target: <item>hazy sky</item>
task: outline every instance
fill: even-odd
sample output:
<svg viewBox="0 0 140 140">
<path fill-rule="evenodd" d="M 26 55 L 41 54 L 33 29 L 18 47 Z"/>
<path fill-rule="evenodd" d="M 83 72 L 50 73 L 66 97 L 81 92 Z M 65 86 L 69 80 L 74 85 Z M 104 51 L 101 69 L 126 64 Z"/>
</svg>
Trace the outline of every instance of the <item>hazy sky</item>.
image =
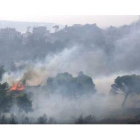
<svg viewBox="0 0 140 140">
<path fill-rule="evenodd" d="M 4 20 L 21 21 L 27 21 L 44 22 L 57 23 L 66 25 L 79 24 L 84 24 L 88 23 L 90 24 L 95 23 L 99 26 L 102 27 L 111 26 L 109 25 L 118 26 L 125 24 L 129 24 L 133 22 L 134 22 L 139 19 L 139 16 L 121 16 L 103 16 L 87 15 L 83 15 L 75 16 L 77 15 L 69 16 L 53 16 L 55 15 L 49 16 L 34 16 L 36 15 L 30 16 L 18 16 L 14 15 L 16 16 L 6 16 L 0 17 L 0 20 Z"/>
<path fill-rule="evenodd" d="M 74 24 L 84 24 L 88 23 L 92 24 L 93 23 L 97 23 L 98 26 L 106 27 L 111 25 L 118 26 L 125 24 L 129 24 L 135 21 L 140 17 L 138 16 L 91 16 L 94 15 L 105 15 L 121 13 L 121 14 L 125 13 L 129 14 L 128 9 L 123 7 L 122 3 L 121 1 L 121 5 L 110 1 L 109 4 L 100 0 L 97 0 L 100 2 L 93 2 L 93 0 L 41 0 L 0 0 L 0 20 L 24 21 L 32 21 L 43 22 L 47 22 L 71 25 Z M 116 6 L 114 7 L 108 7 L 112 2 Z M 82 16 L 71 16 L 73 15 L 84 15 Z M 116 11 L 113 10 L 116 9 Z"/>
</svg>

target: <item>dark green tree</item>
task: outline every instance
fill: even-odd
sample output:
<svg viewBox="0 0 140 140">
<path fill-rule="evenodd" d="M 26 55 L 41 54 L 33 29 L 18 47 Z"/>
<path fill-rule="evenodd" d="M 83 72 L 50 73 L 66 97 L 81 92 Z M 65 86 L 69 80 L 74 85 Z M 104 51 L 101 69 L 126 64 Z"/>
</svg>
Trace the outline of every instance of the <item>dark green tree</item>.
<svg viewBox="0 0 140 140">
<path fill-rule="evenodd" d="M 51 77 L 47 79 L 47 89 L 49 93 L 60 94 L 66 95 L 69 96 L 75 96 L 75 97 L 80 95 L 84 95 L 93 94 L 96 92 L 95 85 L 92 80 L 92 78 L 84 74 L 82 73 L 84 72 L 79 72 L 78 76 L 76 77 L 74 77 L 70 74 L 66 72 L 64 73 L 58 73 L 55 78 L 54 76 L 53 78 Z"/>
<path fill-rule="evenodd" d="M 140 77 L 139 75 L 135 75 L 136 74 L 132 75 L 128 75 L 122 76 L 121 77 L 119 76 L 115 79 L 114 84 L 111 85 L 111 88 L 110 93 L 112 94 L 116 94 L 121 93 L 121 92 L 125 94 L 125 96 L 124 100 L 122 104 L 122 107 L 124 107 L 126 100 L 131 93 L 131 95 L 134 94 L 140 94 Z"/>
<path fill-rule="evenodd" d="M 0 119 L 0 124 L 4 124 L 8 123 L 6 118 L 3 114 Z"/>
<path fill-rule="evenodd" d="M 29 124 L 30 122 L 28 117 L 27 116 L 22 120 L 22 124 Z"/>
<path fill-rule="evenodd" d="M 9 124 L 17 124 L 18 123 L 17 118 L 13 113 L 10 115 L 9 122 Z"/>
<path fill-rule="evenodd" d="M 24 110 L 25 113 L 29 113 L 29 112 L 33 111 L 32 106 L 32 101 L 28 98 L 27 94 L 23 94 L 16 96 L 16 101 L 17 105 L 19 108 L 19 113 L 23 112 Z"/>
<path fill-rule="evenodd" d="M 2 77 L 5 72 L 4 67 L 5 66 L 0 66 L 0 82 L 2 79 Z"/>
<path fill-rule="evenodd" d="M 83 115 L 81 115 L 75 120 L 75 124 L 92 124 L 96 123 L 96 118 L 94 116 L 90 115 L 83 117 Z"/>
<path fill-rule="evenodd" d="M 52 117 L 50 117 L 48 121 L 48 124 L 56 124 L 56 122 L 54 118 Z"/>
<path fill-rule="evenodd" d="M 38 124 L 46 124 L 47 122 L 47 118 L 46 114 L 43 114 L 43 116 L 40 116 L 38 119 Z"/>
<path fill-rule="evenodd" d="M 7 94 L 8 86 L 8 84 L 6 83 L 2 83 L 4 84 L 0 84 L 0 116 L 1 114 L 2 113 L 9 112 L 12 105 L 12 96 Z"/>
</svg>

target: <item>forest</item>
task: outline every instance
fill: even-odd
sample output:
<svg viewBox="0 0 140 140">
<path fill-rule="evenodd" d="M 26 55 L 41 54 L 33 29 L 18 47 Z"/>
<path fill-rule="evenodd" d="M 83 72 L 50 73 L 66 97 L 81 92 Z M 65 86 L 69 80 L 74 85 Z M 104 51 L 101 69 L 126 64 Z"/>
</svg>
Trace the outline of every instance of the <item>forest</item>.
<svg viewBox="0 0 140 140">
<path fill-rule="evenodd" d="M 118 27 L 111 26 L 106 28 L 101 28 L 94 24 L 84 24 L 86 25 L 77 24 L 70 26 L 66 25 L 60 28 L 57 24 L 52 26 L 53 32 L 52 32 L 45 26 L 27 27 L 26 32 L 22 33 L 13 28 L 8 27 L 0 29 L 0 123 L 3 124 L 82 124 L 97 124 L 140 123 L 140 70 L 139 62 L 140 58 L 140 42 L 139 38 L 140 32 L 140 22 L 139 20 L 129 25 L 125 25 Z"/>
</svg>

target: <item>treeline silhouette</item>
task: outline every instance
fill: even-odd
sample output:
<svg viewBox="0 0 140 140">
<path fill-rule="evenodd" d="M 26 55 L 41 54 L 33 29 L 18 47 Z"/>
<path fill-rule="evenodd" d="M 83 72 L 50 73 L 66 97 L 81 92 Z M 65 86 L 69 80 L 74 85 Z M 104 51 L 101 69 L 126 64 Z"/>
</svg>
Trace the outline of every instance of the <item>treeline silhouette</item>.
<svg viewBox="0 0 140 140">
<path fill-rule="evenodd" d="M 140 29 L 140 23 L 138 20 L 137 22 L 130 25 L 126 25 L 119 27 L 115 27 L 111 26 L 105 29 L 100 28 L 95 24 L 88 24 L 84 25 L 76 24 L 72 26 L 66 26 L 62 29 L 59 29 L 59 26 L 54 26 L 54 30 L 55 28 L 57 30 L 53 33 L 52 33 L 45 27 L 44 26 L 34 27 L 32 31 L 27 28 L 27 30 L 25 33 L 21 33 L 17 31 L 13 28 L 6 28 L 0 29 L 0 45 L 1 43 L 0 52 L 0 65 L 4 65 L 9 68 L 11 69 L 15 69 L 14 62 L 24 61 L 26 60 L 30 60 L 34 61 L 38 59 L 44 59 L 47 55 L 51 54 L 55 54 L 59 52 L 60 52 L 66 48 L 70 48 L 74 46 L 74 45 L 83 46 L 87 49 L 91 49 L 91 51 L 96 51 L 94 50 L 101 49 L 106 55 L 106 59 L 109 59 L 113 57 L 115 51 L 119 46 L 118 41 L 122 39 L 123 38 L 127 38 L 130 33 L 131 36 L 132 31 L 137 33 L 138 32 L 136 31 Z M 139 44 L 139 40 L 134 37 L 134 42 L 135 38 L 137 42 L 137 44 L 133 44 L 136 48 Z"/>
<path fill-rule="evenodd" d="M 135 117 L 127 118 L 127 117 L 122 119 L 120 118 L 111 118 L 111 117 L 100 119 L 97 118 L 92 115 L 88 115 L 86 116 L 80 115 L 79 117 L 75 118 L 70 121 L 66 122 L 63 123 L 62 121 L 58 121 L 52 117 L 47 117 L 46 113 L 41 116 L 36 118 L 32 117 L 29 117 L 25 115 L 21 116 L 20 117 L 13 114 L 13 113 L 8 117 L 7 117 L 4 115 L 3 114 L 0 118 L 0 124 L 140 124 L 140 114 L 133 116 Z M 63 118 L 62 119 L 63 121 Z"/>
</svg>

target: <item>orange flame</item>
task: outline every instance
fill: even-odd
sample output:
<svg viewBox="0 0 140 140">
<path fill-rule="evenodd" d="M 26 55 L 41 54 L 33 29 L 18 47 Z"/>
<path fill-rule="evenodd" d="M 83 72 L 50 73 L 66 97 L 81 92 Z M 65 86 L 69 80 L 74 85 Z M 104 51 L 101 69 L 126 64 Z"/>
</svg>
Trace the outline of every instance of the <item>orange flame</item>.
<svg viewBox="0 0 140 140">
<path fill-rule="evenodd" d="M 19 83 L 14 83 L 12 87 L 9 91 L 20 91 L 24 90 L 24 88 L 23 84 Z"/>
</svg>

